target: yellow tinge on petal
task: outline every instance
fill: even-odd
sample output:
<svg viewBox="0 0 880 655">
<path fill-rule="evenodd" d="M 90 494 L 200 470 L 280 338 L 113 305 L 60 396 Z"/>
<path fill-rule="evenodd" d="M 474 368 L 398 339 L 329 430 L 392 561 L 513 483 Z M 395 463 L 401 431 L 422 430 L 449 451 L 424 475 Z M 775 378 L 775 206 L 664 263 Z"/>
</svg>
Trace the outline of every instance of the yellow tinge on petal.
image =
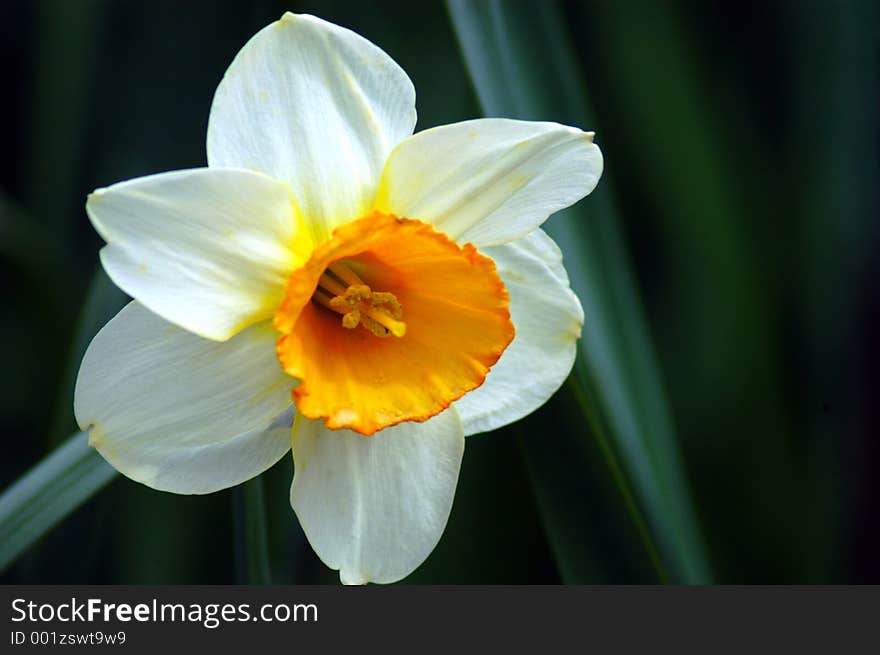
<svg viewBox="0 0 880 655">
<path fill-rule="evenodd" d="M 434 416 L 470 390 L 478 387 L 515 335 L 509 312 L 509 297 L 492 260 L 478 253 L 471 244 L 460 246 L 422 221 L 375 213 L 336 229 L 331 239 L 315 249 L 309 261 L 290 276 L 284 300 L 275 315 L 275 325 L 282 335 L 277 344 L 277 354 L 284 369 L 301 382 L 292 392 L 299 412 L 310 419 L 323 418 L 328 428 L 348 428 L 367 435 L 403 421 L 422 421 Z"/>
</svg>

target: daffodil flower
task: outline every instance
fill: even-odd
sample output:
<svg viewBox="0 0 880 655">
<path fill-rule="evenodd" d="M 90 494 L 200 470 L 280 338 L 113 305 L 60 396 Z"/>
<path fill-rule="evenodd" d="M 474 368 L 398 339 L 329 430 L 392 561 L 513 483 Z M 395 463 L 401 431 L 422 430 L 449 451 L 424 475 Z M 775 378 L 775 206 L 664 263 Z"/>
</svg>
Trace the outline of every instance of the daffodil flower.
<svg viewBox="0 0 880 655">
<path fill-rule="evenodd" d="M 97 334 L 84 356 L 76 385 L 75 414 L 91 443 L 118 471 L 157 490 L 201 495 L 242 483 L 269 468 L 292 448 L 295 469 L 290 502 L 315 552 L 345 583 L 390 582 L 404 578 L 426 559 L 440 538 L 450 513 L 466 436 L 499 428 L 535 410 L 553 394 L 571 370 L 584 313 L 569 285 L 559 249 L 539 227 L 550 215 L 589 194 L 601 176 L 602 157 L 589 132 L 553 123 L 494 119 L 471 120 L 415 133 L 415 89 L 404 71 L 378 47 L 351 31 L 310 16 L 287 14 L 255 35 L 236 56 L 216 91 L 207 128 L 207 168 L 175 171 L 125 181 L 93 192 L 86 203 L 91 223 L 108 244 L 99 253 L 106 273 L 134 299 Z"/>
</svg>

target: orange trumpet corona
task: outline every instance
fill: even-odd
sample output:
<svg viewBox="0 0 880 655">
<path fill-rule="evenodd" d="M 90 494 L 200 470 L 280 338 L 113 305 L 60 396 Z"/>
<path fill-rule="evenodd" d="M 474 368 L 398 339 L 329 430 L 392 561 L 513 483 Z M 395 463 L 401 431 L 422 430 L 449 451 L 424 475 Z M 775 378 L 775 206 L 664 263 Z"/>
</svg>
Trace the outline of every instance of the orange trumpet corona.
<svg viewBox="0 0 880 655">
<path fill-rule="evenodd" d="M 460 246 L 426 223 L 376 212 L 335 229 L 330 239 L 316 248 L 307 262 L 290 276 L 284 298 L 275 315 L 274 324 L 281 334 L 277 344 L 278 359 L 286 372 L 300 381 L 292 393 L 299 412 L 310 419 L 322 418 L 329 429 L 346 428 L 367 435 L 403 421 L 425 421 L 480 384 L 515 335 L 510 317 L 508 293 L 491 259 L 480 254 L 470 243 Z"/>
</svg>

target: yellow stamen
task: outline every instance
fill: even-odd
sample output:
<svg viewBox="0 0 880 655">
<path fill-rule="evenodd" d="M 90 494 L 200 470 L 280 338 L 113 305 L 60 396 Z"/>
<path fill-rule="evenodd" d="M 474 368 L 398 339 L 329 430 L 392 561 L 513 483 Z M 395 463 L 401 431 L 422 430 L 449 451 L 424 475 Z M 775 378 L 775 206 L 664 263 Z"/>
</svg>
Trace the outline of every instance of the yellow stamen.
<svg viewBox="0 0 880 655">
<path fill-rule="evenodd" d="M 318 287 L 334 294 L 335 295 L 341 295 L 345 294 L 347 290 L 346 287 L 330 276 L 326 273 L 323 273 L 320 278 Z"/>
<path fill-rule="evenodd" d="M 312 297 L 315 302 L 342 315 L 342 326 L 348 329 L 353 329 L 360 325 L 378 337 L 386 337 L 390 334 L 402 338 L 406 332 L 406 325 L 402 320 L 402 307 L 396 296 L 389 292 L 373 292 L 351 269 L 340 262 L 334 262 L 327 269 L 334 277 L 325 272 L 319 279 L 318 287 Z M 337 280 L 337 277 L 348 284 L 347 287 Z"/>
<path fill-rule="evenodd" d="M 312 298 L 314 301 L 328 309 L 335 311 L 338 311 L 331 305 L 332 297 L 322 290 L 318 288 L 314 293 Z"/>
<path fill-rule="evenodd" d="M 403 337 L 406 332 L 406 325 L 404 322 L 394 319 L 383 311 L 372 308 L 367 313 L 368 316 L 384 327 L 396 337 Z"/>
<path fill-rule="evenodd" d="M 364 281 L 359 278 L 356 273 L 347 266 L 339 262 L 335 262 L 328 267 L 328 269 L 348 285 L 365 285 Z"/>
</svg>

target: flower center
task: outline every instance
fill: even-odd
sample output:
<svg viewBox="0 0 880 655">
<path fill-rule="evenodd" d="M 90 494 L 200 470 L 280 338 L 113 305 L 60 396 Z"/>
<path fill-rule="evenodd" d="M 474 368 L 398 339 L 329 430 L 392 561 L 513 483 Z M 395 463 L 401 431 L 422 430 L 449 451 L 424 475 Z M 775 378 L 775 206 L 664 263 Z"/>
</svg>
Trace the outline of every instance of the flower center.
<svg viewBox="0 0 880 655">
<path fill-rule="evenodd" d="M 280 335 L 275 347 L 281 367 L 300 382 L 292 391 L 298 414 L 313 419 L 321 418 L 330 429 L 350 429 L 366 435 L 403 421 L 424 421 L 446 409 L 451 403 L 480 385 L 515 335 L 509 312 L 509 296 L 492 260 L 480 254 L 472 244 L 460 245 L 421 221 L 374 212 L 337 228 L 328 240 L 316 246 L 307 261 L 289 277 L 285 295 L 276 312 L 274 324 Z"/>
<path fill-rule="evenodd" d="M 318 286 L 311 299 L 318 304 L 342 315 L 341 322 L 344 328 L 355 329 L 360 325 L 374 335 L 381 338 L 390 336 L 403 337 L 406 332 L 406 324 L 402 321 L 403 309 L 401 304 L 393 293 L 373 291 L 349 266 L 342 262 L 335 262 L 328 267 L 319 279 Z"/>
</svg>

